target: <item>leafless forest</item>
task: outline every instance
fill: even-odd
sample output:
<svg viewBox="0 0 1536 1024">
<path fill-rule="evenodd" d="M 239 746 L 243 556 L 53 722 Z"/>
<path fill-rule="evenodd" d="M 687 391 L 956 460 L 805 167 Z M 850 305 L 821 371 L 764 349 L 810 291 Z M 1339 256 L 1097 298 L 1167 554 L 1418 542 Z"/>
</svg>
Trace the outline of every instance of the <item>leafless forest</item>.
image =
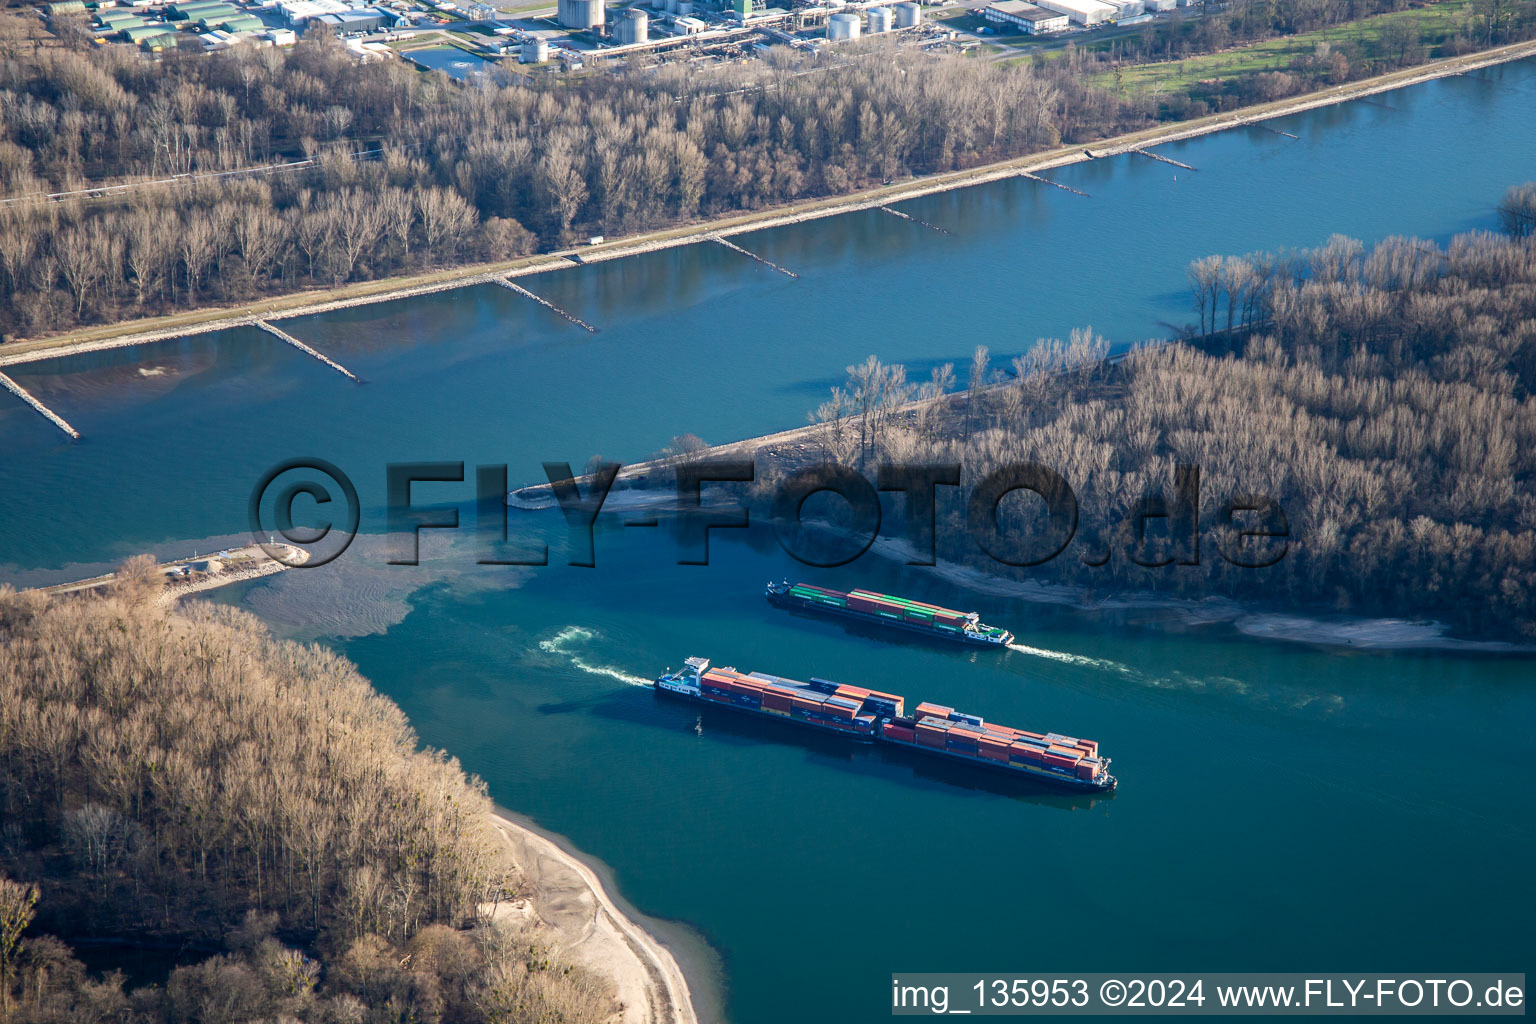
<svg viewBox="0 0 1536 1024">
<path fill-rule="evenodd" d="M 785 54 L 704 74 L 685 66 L 607 72 L 574 79 L 509 77 L 465 86 L 395 61 L 361 64 L 323 31 L 308 32 L 298 46 L 148 57 L 128 46 L 96 46 L 65 18 L 46 34 L 36 21 L 12 11 L 0 22 L 0 336 L 38 336 L 68 327 L 525 254 L 592 234 L 617 234 L 854 189 L 904 176 L 958 169 L 1207 112 L 1210 103 L 1186 100 L 1176 111 L 1169 96 L 1123 96 L 1088 83 L 1115 56 L 1083 50 L 1022 65 L 894 51 L 877 41 L 818 60 Z M 1148 58 L 1187 54 L 1402 7 L 1400 0 L 1273 4 L 1239 0 L 1210 17 L 1164 23 L 1139 37 Z M 1295 75 L 1286 92 L 1335 84 L 1379 69 L 1367 55 L 1333 57 L 1328 66 Z M 1467 46 L 1519 37 L 1536 19 L 1510 15 Z M 124 192 L 99 194 L 113 183 L 134 185 Z"/>
<path fill-rule="evenodd" d="M 1204 259 L 1191 266 L 1188 279 L 1203 338 L 1138 349 L 1118 364 L 1105 361 L 1106 344 L 1087 331 L 1041 346 L 999 372 L 979 349 L 963 390 L 950 393 L 957 375 L 946 365 L 920 385 L 871 357 L 815 414 L 824 444 L 842 461 L 870 473 L 883 460 L 963 463 L 967 487 L 999 465 L 1033 461 L 1060 472 L 1078 497 L 1081 517 L 1073 547 L 1038 568 L 1014 570 L 983 558 L 965 532 L 964 500 L 941 503 L 940 555 L 1000 572 L 1099 589 L 1146 589 L 1198 597 L 1227 594 L 1276 604 L 1372 613 L 1432 615 L 1471 633 L 1536 638 L 1536 253 L 1527 226 L 1523 237 L 1465 234 L 1445 248 L 1414 238 L 1390 238 L 1371 250 L 1340 236 L 1313 252 Z M 1237 567 L 1221 555 L 1256 562 L 1227 524 L 1224 501 L 1243 495 L 1265 495 L 1280 504 L 1291 534 L 1281 559 L 1267 568 Z M 1173 511 L 1176 464 L 1200 467 L 1202 541 L 1198 565 L 1141 563 L 1190 561 L 1194 553 L 1165 518 L 1134 530 L 1144 495 L 1163 495 Z M 1042 501 L 1019 492 L 998 510 L 1003 529 L 1031 537 L 1046 533 Z M 1506 223 L 1530 225 L 1534 190 L 1524 186 L 1505 197 Z M 1257 525 L 1245 512 L 1232 522 Z"/>
<path fill-rule="evenodd" d="M 590 977 L 557 967 L 536 940 L 480 923 L 481 908 L 509 896 L 514 884 L 492 838 L 484 788 L 440 752 L 422 751 L 398 707 L 372 690 L 348 661 L 324 649 L 275 640 L 247 614 L 204 604 L 171 614 L 153 597 L 143 561 L 113 596 L 58 599 L 0 590 L 0 1021 L 467 1021 L 596 1021 L 608 1016 L 612 1000 Z M 173 971 L 166 985 L 125 992 L 122 976 L 91 980 L 63 940 L 109 938 L 224 953 Z"/>
</svg>

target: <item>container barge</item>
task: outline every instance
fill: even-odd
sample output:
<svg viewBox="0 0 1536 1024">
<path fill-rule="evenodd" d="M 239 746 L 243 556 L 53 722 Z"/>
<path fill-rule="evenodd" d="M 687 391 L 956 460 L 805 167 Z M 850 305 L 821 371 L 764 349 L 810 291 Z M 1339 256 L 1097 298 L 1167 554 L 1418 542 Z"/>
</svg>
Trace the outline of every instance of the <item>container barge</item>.
<svg viewBox="0 0 1536 1024">
<path fill-rule="evenodd" d="M 771 604 L 816 615 L 842 616 L 966 644 L 1003 647 L 1013 642 L 1015 636 L 1005 629 L 981 623 L 977 612 L 962 612 L 904 598 L 862 590 L 846 592 L 786 581 L 767 584 L 765 595 Z"/>
<path fill-rule="evenodd" d="M 656 693 L 728 708 L 754 716 L 768 716 L 826 732 L 845 735 L 858 742 L 884 743 L 947 758 L 1021 778 L 1029 778 L 1077 789 L 1111 791 L 1118 783 L 1109 772 L 1110 759 L 1100 755 L 1097 742 L 1054 733 L 1043 734 L 989 723 L 977 716 L 932 703 L 919 703 L 908 716 L 904 696 L 819 679 L 803 682 L 763 673 L 743 673 L 733 668 L 713 667 L 709 659 L 689 656 L 681 669 L 664 673 L 653 682 Z"/>
</svg>

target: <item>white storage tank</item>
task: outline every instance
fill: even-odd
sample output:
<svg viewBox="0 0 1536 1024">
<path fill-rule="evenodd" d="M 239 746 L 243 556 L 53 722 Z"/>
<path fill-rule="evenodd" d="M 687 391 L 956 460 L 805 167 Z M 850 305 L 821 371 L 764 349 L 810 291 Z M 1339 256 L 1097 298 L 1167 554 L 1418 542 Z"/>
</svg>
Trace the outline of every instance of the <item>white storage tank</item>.
<svg viewBox="0 0 1536 1024">
<path fill-rule="evenodd" d="M 889 8 L 875 7 L 867 10 L 867 31 L 871 34 L 887 33 L 892 30 L 894 20 L 893 13 Z"/>
<path fill-rule="evenodd" d="M 614 28 L 615 41 L 619 45 L 628 45 L 648 42 L 648 15 L 642 10 L 631 8 L 623 12 L 616 22 Z"/>
<path fill-rule="evenodd" d="M 910 0 L 894 5 L 895 25 L 899 28 L 910 28 L 921 24 L 921 8 L 919 4 Z"/>
<path fill-rule="evenodd" d="M 676 8 L 676 13 L 681 17 L 689 17 L 693 15 L 695 7 L 693 0 L 678 0 Z"/>
<path fill-rule="evenodd" d="M 853 40 L 859 38 L 861 30 L 861 18 L 857 14 L 846 12 L 840 12 L 830 16 L 828 21 L 827 38 L 836 41 Z"/>
<path fill-rule="evenodd" d="M 579 30 L 598 28 L 604 24 L 604 0 L 558 0 L 557 19 L 561 27 Z"/>
<path fill-rule="evenodd" d="M 542 63 L 550 60 L 550 45 L 547 39 L 540 37 L 533 37 L 522 43 L 519 59 L 520 63 Z"/>
</svg>

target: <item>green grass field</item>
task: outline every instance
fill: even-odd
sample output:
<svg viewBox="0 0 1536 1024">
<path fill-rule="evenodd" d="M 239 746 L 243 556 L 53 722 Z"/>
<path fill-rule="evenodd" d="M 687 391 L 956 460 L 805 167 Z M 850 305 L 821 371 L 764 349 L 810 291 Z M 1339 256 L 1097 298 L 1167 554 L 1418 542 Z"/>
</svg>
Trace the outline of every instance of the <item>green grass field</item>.
<svg viewBox="0 0 1536 1024">
<path fill-rule="evenodd" d="M 1461 28 L 1463 12 L 1470 8 L 1470 0 L 1444 0 L 1419 9 L 1386 14 L 1318 31 L 1274 39 L 1238 49 L 1171 62 L 1120 68 L 1120 87 L 1129 93 L 1158 89 L 1167 92 L 1185 88 L 1204 80 L 1233 78 L 1257 72 L 1286 70 L 1300 57 L 1313 53 L 1321 42 L 1354 44 L 1364 56 L 1378 56 L 1384 28 L 1393 22 L 1406 22 L 1416 27 L 1424 44 L 1434 48 Z M 1112 89 L 1117 85 L 1114 71 L 1095 76 L 1095 84 Z"/>
</svg>

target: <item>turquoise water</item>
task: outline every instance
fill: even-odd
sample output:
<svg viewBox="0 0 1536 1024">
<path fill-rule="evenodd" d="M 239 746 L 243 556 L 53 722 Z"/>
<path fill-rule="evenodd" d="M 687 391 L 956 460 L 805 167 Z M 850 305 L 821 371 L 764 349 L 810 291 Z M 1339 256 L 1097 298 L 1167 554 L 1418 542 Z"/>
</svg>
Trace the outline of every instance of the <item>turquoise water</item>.
<svg viewBox="0 0 1536 1024">
<path fill-rule="evenodd" d="M 488 781 L 493 795 L 608 863 L 623 893 L 645 913 L 690 924 L 719 952 L 724 1010 L 733 1021 L 864 1020 L 882 1016 L 892 970 L 1519 970 L 1528 960 L 1534 801 L 1524 783 L 1536 761 L 1528 661 L 1338 652 L 1246 641 L 1224 626 L 1190 627 L 1150 611 L 1088 614 L 976 593 L 869 559 L 815 581 L 876 587 L 982 611 L 1034 650 L 987 654 L 893 643 L 771 611 L 758 595 L 765 579 L 805 575 L 762 533 L 717 536 L 710 567 L 680 567 L 664 533 L 605 525 L 594 570 L 566 567 L 557 537 L 548 569 L 477 568 L 468 543 L 429 537 L 419 571 L 383 566 L 368 536 L 334 566 L 229 592 L 287 631 L 327 638 L 405 708 L 426 742 L 449 749 Z M 482 287 L 285 322 L 284 327 L 365 378 L 360 386 L 254 329 L 32 364 L 7 371 L 83 431 L 75 445 L 9 395 L 0 406 L 0 570 L 28 582 L 151 548 L 173 554 L 242 532 L 251 483 L 277 459 L 314 454 L 340 465 L 358 483 L 365 532 L 380 533 L 386 461 L 445 460 L 509 464 L 512 484 L 540 478 L 540 460 L 640 459 L 685 430 L 717 443 L 799 423 L 850 363 L 873 352 L 919 376 L 986 343 L 1003 363 L 1038 339 L 1090 323 L 1121 348 L 1191 319 L 1182 268 L 1204 254 L 1315 245 L 1336 231 L 1369 240 L 1399 233 L 1435 238 L 1494 225 L 1493 205 L 1506 185 L 1536 176 L 1536 67 L 1527 62 L 1275 121 L 1299 142 L 1251 128 L 1160 147 L 1195 173 L 1131 155 L 1050 172 L 1092 198 L 1016 180 L 900 204 L 950 236 L 874 211 L 741 236 L 736 242 L 802 275 L 793 281 L 718 245 L 700 245 L 525 279 L 528 287 L 602 329 L 594 336 L 505 289 Z M 706 719 L 632 684 L 695 652 L 747 669 L 839 678 L 956 705 L 1002 722 L 1100 739 L 1123 783 L 1112 799 L 1004 788 L 903 757 L 815 742 L 752 722 Z M 467 534 L 473 484 L 418 487 L 418 501 L 462 502 Z M 537 517 L 513 522 L 542 534 L 558 525 Z"/>
</svg>

